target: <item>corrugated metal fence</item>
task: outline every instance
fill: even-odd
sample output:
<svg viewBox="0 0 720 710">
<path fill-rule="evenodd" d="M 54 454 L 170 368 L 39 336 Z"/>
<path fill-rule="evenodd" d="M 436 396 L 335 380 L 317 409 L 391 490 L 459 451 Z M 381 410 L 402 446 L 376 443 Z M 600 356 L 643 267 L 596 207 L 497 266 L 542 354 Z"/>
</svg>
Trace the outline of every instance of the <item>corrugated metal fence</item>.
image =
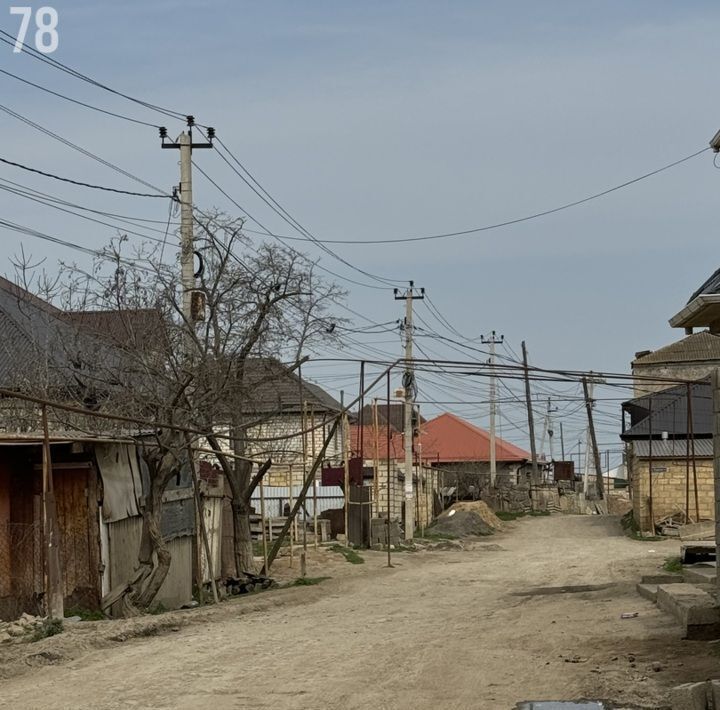
<svg viewBox="0 0 720 710">
<path fill-rule="evenodd" d="M 283 486 L 265 486 L 264 490 L 265 504 L 265 517 L 282 517 L 285 513 L 285 506 L 295 501 L 302 490 L 302 486 L 298 484 L 291 487 Z M 318 515 L 326 510 L 344 508 L 344 496 L 341 488 L 337 486 L 323 486 L 316 482 L 316 491 L 314 495 L 312 488 L 307 492 L 305 508 L 309 517 L 314 515 L 314 497 L 316 498 Z M 260 506 L 261 500 L 259 487 L 255 489 L 251 502 L 257 514 L 261 510 Z"/>
</svg>

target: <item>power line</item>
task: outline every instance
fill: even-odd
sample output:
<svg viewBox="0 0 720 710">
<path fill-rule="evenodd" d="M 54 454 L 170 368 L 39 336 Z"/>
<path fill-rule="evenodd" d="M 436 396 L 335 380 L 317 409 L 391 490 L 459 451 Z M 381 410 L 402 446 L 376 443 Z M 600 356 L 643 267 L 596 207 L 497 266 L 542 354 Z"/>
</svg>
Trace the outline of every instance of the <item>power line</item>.
<svg viewBox="0 0 720 710">
<path fill-rule="evenodd" d="M 369 272 L 355 265 L 324 245 L 325 241 L 317 238 L 288 212 L 252 175 L 230 151 L 220 139 L 216 137 L 215 139 L 242 170 L 245 174 L 244 176 L 215 145 L 215 149 L 219 156 L 242 181 L 274 212 L 290 226 L 302 235 L 302 240 L 311 242 L 320 248 L 323 252 L 359 273 L 389 287 L 402 281 L 397 279 L 389 279 Z M 285 238 L 275 234 L 267 230 L 268 235 L 281 240 Z M 265 230 L 264 226 L 251 217 L 255 221 Z M 201 134 L 205 134 L 200 130 Z"/>
<path fill-rule="evenodd" d="M 24 123 L 34 129 L 54 139 L 105 166 L 123 175 L 136 182 L 156 191 L 160 195 L 166 197 L 167 193 L 156 186 L 140 178 L 112 163 L 100 157 L 37 123 L 5 106 L 0 103 L 0 109 L 9 115 Z"/>
<path fill-rule="evenodd" d="M 30 172 L 60 181 L 83 187 L 115 193 L 138 197 L 154 198 L 169 199 L 173 199 L 171 195 L 153 194 L 136 192 L 88 183 L 60 176 L 34 168 L 0 157 L 0 162 Z"/>
<path fill-rule="evenodd" d="M 602 197 L 668 170 L 692 159 L 708 151 L 711 147 L 706 147 L 691 154 L 651 171 L 609 188 L 580 199 L 569 202 L 556 207 L 495 223 L 463 230 L 418 236 L 378 239 L 356 239 L 348 240 L 332 239 L 317 240 L 324 244 L 352 244 L 357 245 L 380 244 L 395 244 L 443 239 L 464 236 L 493 230 L 525 222 L 543 217 L 572 208 Z M 294 238 L 283 235 L 274 235 L 289 239 Z"/>
<path fill-rule="evenodd" d="M 150 127 L 159 128 L 160 126 L 101 108 L 95 106 L 70 97 L 38 84 L 0 68 L 0 73 L 45 92 L 80 106 L 123 120 Z"/>
<path fill-rule="evenodd" d="M 114 89 L 78 71 L 47 55 L 41 53 L 25 44 L 22 44 L 21 50 L 33 58 L 59 70 L 108 92 L 121 97 L 149 109 L 157 112 L 174 119 L 186 119 L 186 114 L 161 107 L 142 100 Z M 1 41 L 10 46 L 15 47 L 15 38 L 9 33 L 0 29 L 0 34 L 5 36 L 0 38 Z"/>
</svg>

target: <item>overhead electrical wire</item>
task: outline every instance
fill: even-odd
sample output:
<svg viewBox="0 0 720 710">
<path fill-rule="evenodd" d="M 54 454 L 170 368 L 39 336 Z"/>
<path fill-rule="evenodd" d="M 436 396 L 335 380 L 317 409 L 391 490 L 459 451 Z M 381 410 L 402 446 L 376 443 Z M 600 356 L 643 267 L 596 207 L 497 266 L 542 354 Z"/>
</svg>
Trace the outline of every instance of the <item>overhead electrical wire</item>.
<svg viewBox="0 0 720 710">
<path fill-rule="evenodd" d="M 8 107 L 0 104 L 0 109 L 9 115 L 24 123 L 34 129 L 60 142 L 70 148 L 123 175 L 136 182 L 156 191 L 160 196 L 169 197 L 167 192 L 108 161 L 100 157 L 24 116 L 14 111 Z"/>
<path fill-rule="evenodd" d="M 359 273 L 389 287 L 402 283 L 400 279 L 391 279 L 371 273 L 355 265 L 324 245 L 324 241 L 317 238 L 288 212 L 252 175 L 222 142 L 216 135 L 214 142 L 220 144 L 237 165 L 241 168 L 245 175 L 237 169 L 227 157 L 214 145 L 215 151 L 237 176 L 274 212 L 290 226 L 300 233 L 305 241 L 311 242 L 320 248 L 323 252 Z M 267 229 L 267 234 L 280 240 L 284 239 Z M 266 227 L 251 217 L 255 222 L 265 229 Z M 206 134 L 200 129 L 202 135 L 209 140 Z"/>
<path fill-rule="evenodd" d="M 73 98 L 28 80 L 4 69 L 0 69 L 0 73 L 47 93 L 63 99 L 67 101 L 75 104 L 113 117 L 145 126 L 160 129 L 159 125 L 154 124 L 121 114 L 98 107 Z"/>
<path fill-rule="evenodd" d="M 0 162 L 11 166 L 49 178 L 78 186 L 109 192 L 131 196 L 149 198 L 173 199 L 172 195 L 142 193 L 115 188 L 79 181 L 70 178 L 64 177 L 35 168 L 0 157 Z"/>
<path fill-rule="evenodd" d="M 21 50 L 35 59 L 101 89 L 171 118 L 176 119 L 185 119 L 188 114 L 161 107 L 142 100 L 112 88 L 80 72 L 45 54 L 39 52 L 26 44 L 21 44 Z M 16 44 L 16 39 L 12 34 L 0 29 L 0 41 L 14 48 Z"/>
</svg>

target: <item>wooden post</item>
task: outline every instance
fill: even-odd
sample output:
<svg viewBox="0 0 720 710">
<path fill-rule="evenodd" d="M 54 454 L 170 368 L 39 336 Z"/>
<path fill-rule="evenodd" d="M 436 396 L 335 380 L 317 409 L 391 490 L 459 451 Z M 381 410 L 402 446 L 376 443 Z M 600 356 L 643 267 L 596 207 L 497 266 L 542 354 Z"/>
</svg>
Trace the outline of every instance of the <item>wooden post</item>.
<svg viewBox="0 0 720 710">
<path fill-rule="evenodd" d="M 690 441 L 691 419 L 691 407 L 690 403 L 691 397 L 691 386 L 688 382 L 686 389 L 686 470 L 685 493 L 685 520 L 686 524 L 690 522 Z M 697 519 L 695 522 L 699 522 Z"/>
<path fill-rule="evenodd" d="M 386 427 L 386 434 L 387 438 L 386 447 L 387 462 L 386 473 L 387 499 L 386 520 L 386 525 L 387 567 L 392 569 L 391 554 L 391 438 L 392 434 L 390 418 L 390 411 L 391 401 L 390 397 L 391 383 L 391 372 L 388 368 L 386 383 L 387 392 Z"/>
<path fill-rule="evenodd" d="M 379 469 L 380 465 L 379 446 L 379 426 L 377 398 L 373 399 L 373 431 L 374 449 L 373 494 L 376 505 L 376 517 L 380 517 L 379 488 Z"/>
<path fill-rule="evenodd" d="M 303 480 L 307 477 L 307 427 L 306 402 L 302 401 L 302 408 L 301 422 L 302 438 Z M 304 504 L 303 509 L 302 529 L 303 527 L 302 538 L 303 556 L 302 560 L 304 565 L 304 558 L 307 551 L 307 510 Z"/>
<path fill-rule="evenodd" d="M 198 515 L 202 540 L 206 556 L 214 603 L 219 603 L 219 599 L 213 567 L 210 547 L 204 517 L 202 503 L 199 490 L 199 482 L 196 469 L 194 455 L 192 449 L 190 436 L 187 431 L 184 432 L 186 444 L 188 459 L 192 480 L 195 504 Z M 199 558 L 198 563 L 201 568 L 202 560 Z"/>
<path fill-rule="evenodd" d="M 532 407 L 529 373 L 528 356 L 525 341 L 522 341 L 523 364 L 525 385 L 526 405 L 527 409 L 528 425 L 531 453 L 531 464 L 532 468 L 531 481 L 531 486 L 537 486 L 540 478 L 539 473 L 536 448 L 534 424 L 534 415 Z"/>
<path fill-rule="evenodd" d="M 596 490 L 600 500 L 604 499 L 604 489 L 602 477 L 602 468 L 598 449 L 592 412 L 592 402 L 589 394 L 588 381 L 586 377 L 582 378 L 585 402 L 588 420 L 588 424 L 596 474 Z"/>
<path fill-rule="evenodd" d="M 648 397 L 648 410 L 649 414 L 648 419 L 649 434 L 648 455 L 649 491 L 649 497 L 648 501 L 650 522 L 651 536 L 655 536 L 654 515 L 653 486 L 653 436 L 652 402 L 652 392 Z"/>
<path fill-rule="evenodd" d="M 312 484 L 313 488 L 313 517 L 314 547 L 316 551 L 318 548 L 318 526 L 317 503 L 317 480 L 315 477 Z M 311 441 L 311 453 L 312 459 L 314 462 L 316 454 L 315 427 L 314 407 L 311 407 L 310 411 Z"/>
<path fill-rule="evenodd" d="M 716 559 L 718 559 L 717 554 L 720 549 L 720 370 L 716 368 L 713 372 L 712 378 L 713 398 L 713 468 L 714 484 L 715 506 L 715 529 L 716 551 Z M 715 583 L 720 587 L 720 579 Z"/>
<path fill-rule="evenodd" d="M 696 518 L 696 522 L 700 522 L 699 502 L 698 489 L 697 472 L 695 452 L 694 429 L 694 424 L 692 410 L 692 396 L 689 401 L 690 411 L 690 431 L 691 451 L 692 461 L 693 479 L 695 502 Z"/>
<path fill-rule="evenodd" d="M 47 408 L 44 403 L 41 407 L 43 434 L 42 460 L 43 506 L 43 528 L 46 556 L 46 578 L 47 584 L 45 592 L 46 596 L 47 613 L 50 618 L 64 619 L 64 600 L 62 570 L 60 564 L 59 531 L 54 493 L 54 486 L 47 414 Z"/>
<path fill-rule="evenodd" d="M 289 464 L 288 471 L 288 480 L 289 502 L 289 507 L 292 512 L 294 505 L 293 501 L 292 468 L 292 464 Z M 289 532 L 290 558 L 290 567 L 293 567 L 294 557 L 293 528 L 292 524 L 295 517 L 289 518 L 291 524 Z"/>
<path fill-rule="evenodd" d="M 264 566 L 267 567 L 268 555 L 267 542 L 266 519 L 265 496 L 265 481 L 263 477 L 260 482 L 260 502 L 261 524 L 261 528 L 263 552 L 263 556 Z M 270 528 L 272 527 L 272 523 L 270 521 Z"/>
<path fill-rule="evenodd" d="M 342 418 L 342 434 L 344 445 L 344 515 L 345 543 L 348 548 L 350 544 L 349 535 L 349 513 L 350 497 L 349 488 L 350 484 L 349 469 L 350 446 L 349 445 L 349 428 L 347 414 L 343 411 Z"/>
<path fill-rule="evenodd" d="M 321 450 L 305 480 L 299 496 L 278 537 L 270 551 L 268 557 L 268 562 L 260 573 L 265 576 L 277 555 L 283 540 L 291 528 L 291 523 L 302 504 L 312 482 L 316 474 L 318 468 L 325 455 L 328 446 L 335 434 L 338 427 L 339 419 L 335 418 L 329 433 L 325 439 Z"/>
</svg>

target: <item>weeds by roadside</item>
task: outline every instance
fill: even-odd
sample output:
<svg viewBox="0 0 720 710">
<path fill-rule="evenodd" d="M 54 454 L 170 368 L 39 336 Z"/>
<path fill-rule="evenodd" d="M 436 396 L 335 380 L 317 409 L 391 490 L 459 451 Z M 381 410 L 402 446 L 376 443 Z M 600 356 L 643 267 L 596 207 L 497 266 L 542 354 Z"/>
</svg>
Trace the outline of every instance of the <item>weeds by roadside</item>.
<svg viewBox="0 0 720 710">
<path fill-rule="evenodd" d="M 330 551 L 342 554 L 349 563 L 353 564 L 363 564 L 364 560 L 354 549 L 343 546 L 339 544 L 333 544 L 328 548 Z"/>
<path fill-rule="evenodd" d="M 626 535 L 632 539 L 640 541 L 657 541 L 662 540 L 665 538 L 655 535 L 644 537 L 633 515 L 633 511 L 632 510 L 621 517 L 621 526 Z"/>
<path fill-rule="evenodd" d="M 318 577 L 304 577 L 298 578 L 292 582 L 290 586 L 312 586 L 317 585 L 324 581 L 331 579 L 331 577 L 327 576 L 320 576 Z"/>
<path fill-rule="evenodd" d="M 62 619 L 52 618 L 47 618 L 42 620 L 42 622 L 33 632 L 31 639 L 34 642 L 62 633 L 64 626 Z"/>
<path fill-rule="evenodd" d="M 666 558 L 662 568 L 667 572 L 672 573 L 682 573 L 682 567 L 681 558 L 678 556 L 675 556 Z"/>
</svg>

